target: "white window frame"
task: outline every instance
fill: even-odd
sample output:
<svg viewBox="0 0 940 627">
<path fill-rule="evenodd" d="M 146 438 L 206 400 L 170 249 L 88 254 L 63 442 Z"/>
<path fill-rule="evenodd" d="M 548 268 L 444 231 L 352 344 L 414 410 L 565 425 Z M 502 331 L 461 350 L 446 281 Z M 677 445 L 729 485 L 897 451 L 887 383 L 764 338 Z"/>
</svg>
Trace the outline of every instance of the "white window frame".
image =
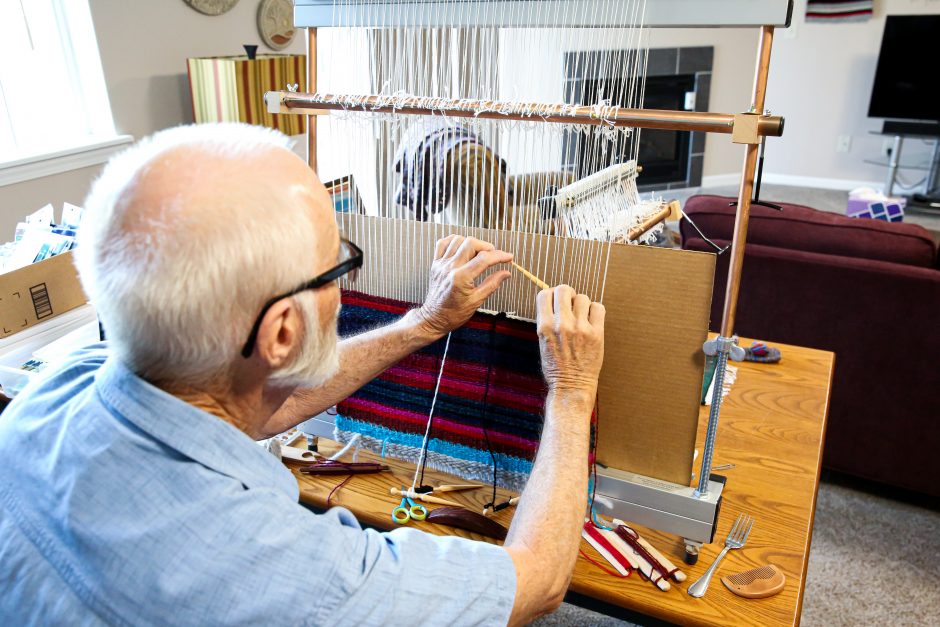
<svg viewBox="0 0 940 627">
<path fill-rule="evenodd" d="M 54 146 L 40 146 L 32 151 L 19 146 L 15 154 L 0 154 L 0 186 L 6 185 L 103 163 L 113 154 L 132 142 L 133 137 L 116 133 L 88 0 L 38 0 L 44 3 L 41 23 L 28 23 L 27 14 L 37 15 L 33 6 L 26 5 L 37 0 L 0 0 L 6 4 L 5 13 L 20 9 L 28 29 L 41 29 L 46 39 L 54 32 L 61 46 L 69 82 L 59 90 L 73 97 L 86 132 L 65 143 Z M 13 125 L 32 123 L 29 119 L 18 122 L 8 109 L 4 96 L 2 75 L 0 71 L 0 147 L 7 138 L 7 145 L 12 143 Z M 57 96 L 55 86 L 42 84 L 40 77 L 31 88 L 37 98 Z"/>
</svg>

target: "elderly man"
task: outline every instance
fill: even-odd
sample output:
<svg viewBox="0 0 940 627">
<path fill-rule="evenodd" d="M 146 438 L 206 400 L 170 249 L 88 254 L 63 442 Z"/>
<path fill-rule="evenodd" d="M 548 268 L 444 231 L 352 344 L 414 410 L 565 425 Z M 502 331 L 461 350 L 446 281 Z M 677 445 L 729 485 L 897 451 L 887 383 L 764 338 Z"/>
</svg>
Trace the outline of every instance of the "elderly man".
<svg viewBox="0 0 940 627">
<path fill-rule="evenodd" d="M 298 505 L 298 487 L 291 473 L 252 439 L 274 435 L 341 400 L 401 358 L 460 326 L 510 274 L 503 268 L 482 276 L 512 256 L 476 239 L 451 236 L 438 242 L 427 301 L 392 325 L 337 342 L 338 276 L 358 266 L 357 249 L 339 235 L 325 188 L 278 134 L 246 125 L 205 125 L 166 130 L 111 161 L 89 194 L 78 256 L 82 281 L 99 312 L 110 341 L 80 351 L 15 399 L 0 419 L 0 624 L 383 624 L 415 619 L 433 625 L 524 623 L 559 605 L 574 565 L 586 494 L 589 424 L 603 352 L 604 308 L 564 285 L 538 294 L 538 323 L 544 373 L 549 389 L 541 448 L 504 546 L 433 536 L 406 527 L 387 534 L 361 529 L 349 511 L 336 507 L 319 516 Z"/>
</svg>

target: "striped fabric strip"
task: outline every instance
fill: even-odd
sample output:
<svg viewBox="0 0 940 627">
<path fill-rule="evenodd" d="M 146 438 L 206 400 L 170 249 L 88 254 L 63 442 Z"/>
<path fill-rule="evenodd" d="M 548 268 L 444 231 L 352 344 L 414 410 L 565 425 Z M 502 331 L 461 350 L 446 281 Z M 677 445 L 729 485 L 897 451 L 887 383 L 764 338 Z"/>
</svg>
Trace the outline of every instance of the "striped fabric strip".
<svg viewBox="0 0 940 627">
<path fill-rule="evenodd" d="M 808 0 L 806 11 L 806 21 L 829 22 L 864 21 L 871 18 L 873 11 L 873 0 Z"/>
</svg>

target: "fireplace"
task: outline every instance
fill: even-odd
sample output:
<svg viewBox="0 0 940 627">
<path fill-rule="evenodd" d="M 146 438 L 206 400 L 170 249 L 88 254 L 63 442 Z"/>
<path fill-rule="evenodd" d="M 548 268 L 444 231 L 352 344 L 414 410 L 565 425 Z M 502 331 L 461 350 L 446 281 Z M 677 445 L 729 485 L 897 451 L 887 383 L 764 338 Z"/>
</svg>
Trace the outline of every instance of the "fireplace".
<svg viewBox="0 0 940 627">
<path fill-rule="evenodd" d="M 701 186 L 704 152 L 704 133 L 699 132 L 640 129 L 633 136 L 615 141 L 612 145 L 602 146 L 598 140 L 567 134 L 564 139 L 563 168 L 582 177 L 617 162 L 626 161 L 639 137 L 638 164 L 644 168 L 637 182 L 641 191 L 662 190 Z M 712 47 L 649 49 L 643 108 L 654 109 L 707 111 L 713 54 Z M 564 94 L 567 102 L 593 103 L 609 97 L 612 104 L 625 105 L 617 96 L 626 91 L 604 74 L 605 63 L 598 63 L 595 59 L 612 55 L 628 59 L 635 51 L 589 51 L 568 53 L 566 61 L 567 74 Z M 600 92 L 606 87 L 607 95 Z"/>
</svg>

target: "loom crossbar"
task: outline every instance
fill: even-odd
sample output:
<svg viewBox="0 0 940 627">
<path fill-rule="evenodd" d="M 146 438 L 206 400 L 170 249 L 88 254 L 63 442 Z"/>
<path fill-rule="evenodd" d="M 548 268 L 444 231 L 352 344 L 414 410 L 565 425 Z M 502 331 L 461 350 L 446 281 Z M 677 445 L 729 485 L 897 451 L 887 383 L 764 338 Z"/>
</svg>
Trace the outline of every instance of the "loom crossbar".
<svg viewBox="0 0 940 627">
<path fill-rule="evenodd" d="M 598 24 L 598 7 L 606 7 L 611 1 L 585 0 L 483 0 L 487 10 L 469 15 L 463 3 L 434 0 L 379 1 L 373 0 L 352 0 L 344 3 L 342 10 L 344 20 L 359 27 L 391 28 L 398 27 L 627 27 L 638 26 L 636 16 L 625 16 L 611 23 Z M 720 27 L 789 26 L 792 13 L 793 0 L 649 0 L 643 19 L 644 25 L 655 27 Z M 331 27 L 335 20 L 334 0 L 295 0 L 294 23 L 297 27 Z M 402 5 L 411 6 L 414 10 L 401 11 Z"/>
<path fill-rule="evenodd" d="M 376 95 L 350 96 L 279 91 L 265 93 L 265 102 L 270 113 L 314 114 L 323 111 L 339 110 L 418 115 L 442 114 L 454 117 L 506 120 L 525 120 L 566 124 L 584 124 L 734 134 L 735 114 L 610 107 L 555 105 L 536 103 L 516 104 L 477 100 L 410 97 L 405 99 Z M 782 136 L 785 120 L 780 116 L 758 115 L 756 132 L 758 136 Z"/>
</svg>

